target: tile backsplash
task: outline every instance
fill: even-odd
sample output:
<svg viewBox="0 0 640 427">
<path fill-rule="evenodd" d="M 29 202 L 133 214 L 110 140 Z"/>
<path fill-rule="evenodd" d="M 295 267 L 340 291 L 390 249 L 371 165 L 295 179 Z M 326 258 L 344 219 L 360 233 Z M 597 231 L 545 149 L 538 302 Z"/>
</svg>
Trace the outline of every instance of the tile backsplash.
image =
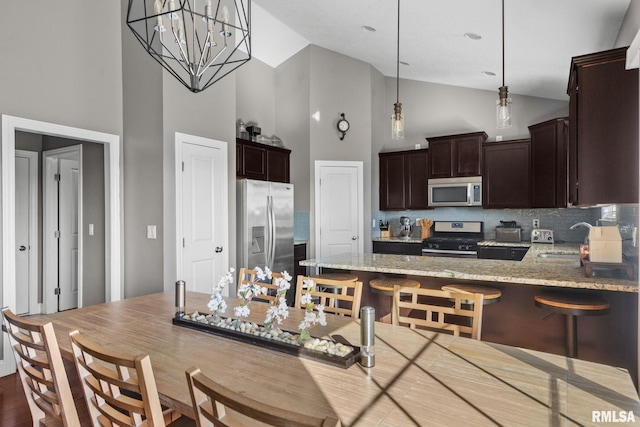
<svg viewBox="0 0 640 427">
<path fill-rule="evenodd" d="M 594 225 L 601 216 L 601 207 L 583 208 L 549 209 L 505 209 L 501 210 L 485 209 L 477 207 L 449 208 L 437 208 L 425 211 L 400 211 L 396 212 L 384 211 L 375 211 L 371 213 L 377 224 L 380 219 L 390 222 L 393 235 L 398 235 L 400 216 L 410 217 L 413 224 L 417 219 L 428 218 L 433 220 L 450 221 L 483 221 L 485 239 L 495 239 L 495 227 L 500 225 L 500 221 L 516 221 L 518 225 L 522 227 L 522 240 L 529 241 L 531 232 L 533 219 L 539 219 L 539 228 L 553 230 L 555 241 L 576 242 L 583 242 L 589 230 L 584 227 L 579 227 L 574 230 L 569 230 L 572 225 L 579 222 L 585 222 Z M 419 226 L 414 225 L 412 236 L 417 237 L 421 235 Z M 379 230 L 372 232 L 372 237 L 379 237 Z"/>
</svg>

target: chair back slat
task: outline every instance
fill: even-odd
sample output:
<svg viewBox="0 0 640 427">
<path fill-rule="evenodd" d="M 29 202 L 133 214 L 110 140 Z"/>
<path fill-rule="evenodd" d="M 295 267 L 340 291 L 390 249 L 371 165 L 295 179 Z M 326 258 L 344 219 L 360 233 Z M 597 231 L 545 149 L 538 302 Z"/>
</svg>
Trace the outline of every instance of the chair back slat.
<svg viewBox="0 0 640 427">
<path fill-rule="evenodd" d="M 35 425 L 59 424 L 68 427 L 80 427 L 80 422 L 57 341 L 52 323 L 44 323 L 34 322 L 18 317 L 10 309 L 6 308 L 2 310 L 5 325 L 16 361 L 18 371 L 25 393 L 30 411 Z"/>
<path fill-rule="evenodd" d="M 270 405 L 250 398 L 245 395 L 236 392 L 216 382 L 202 373 L 198 368 L 193 367 L 185 371 L 194 409 L 196 414 L 196 423 L 197 427 L 214 426 L 256 425 L 257 421 L 265 425 L 280 427 L 340 427 L 340 421 L 334 416 L 328 416 L 324 418 L 313 417 L 309 415 Z"/>
<path fill-rule="evenodd" d="M 474 294 L 472 299 L 469 294 L 423 288 L 405 287 L 398 286 L 394 288 L 392 321 L 394 325 L 406 324 L 412 329 L 416 329 L 416 327 L 451 333 L 455 336 L 462 334 L 468 335 L 475 339 L 481 339 L 483 300 L 483 294 L 479 293 Z M 468 306 L 469 300 L 474 303 Z"/>
<path fill-rule="evenodd" d="M 256 276 L 256 272 L 254 269 L 244 268 L 240 268 L 238 276 L 238 289 L 244 284 L 257 284 L 262 287 L 267 288 L 268 292 L 266 295 L 260 295 L 253 298 L 255 300 L 263 301 L 271 303 L 275 303 L 278 287 L 275 280 L 282 277 L 282 273 L 271 272 L 272 277 L 271 282 L 263 282 L 258 280 Z"/>
<path fill-rule="evenodd" d="M 82 385 L 91 419 L 94 426 L 108 425 L 131 426 L 165 426 L 165 420 L 158 394 L 149 355 L 132 355 L 111 351 L 94 343 L 82 336 L 76 330 L 70 334 L 75 363 Z"/>
<path fill-rule="evenodd" d="M 346 281 L 334 280 L 316 277 L 298 276 L 296 287 L 295 307 L 304 308 L 301 299 L 304 294 L 311 293 L 312 298 L 317 298 L 318 303 L 325 306 L 324 311 L 327 313 L 358 318 L 360 309 L 362 293 L 362 282 L 358 281 Z M 313 281 L 314 285 L 313 290 L 303 289 L 303 283 L 308 280 Z"/>
</svg>

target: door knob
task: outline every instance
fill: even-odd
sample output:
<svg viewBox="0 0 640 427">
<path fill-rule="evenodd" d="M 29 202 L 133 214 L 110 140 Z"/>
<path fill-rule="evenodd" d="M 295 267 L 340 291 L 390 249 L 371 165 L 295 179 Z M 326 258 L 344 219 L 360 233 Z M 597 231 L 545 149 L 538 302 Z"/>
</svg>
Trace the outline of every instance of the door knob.
<svg viewBox="0 0 640 427">
<path fill-rule="evenodd" d="M 19 251 L 25 251 L 26 249 L 27 248 L 23 245 L 22 244 L 19 248 Z"/>
<path fill-rule="evenodd" d="M 359 238 L 356 236 L 352 236 L 352 240 L 356 240 Z"/>
<path fill-rule="evenodd" d="M 223 251 L 223 247 L 219 246 L 215 248 L 215 253 L 221 253 Z"/>
</svg>

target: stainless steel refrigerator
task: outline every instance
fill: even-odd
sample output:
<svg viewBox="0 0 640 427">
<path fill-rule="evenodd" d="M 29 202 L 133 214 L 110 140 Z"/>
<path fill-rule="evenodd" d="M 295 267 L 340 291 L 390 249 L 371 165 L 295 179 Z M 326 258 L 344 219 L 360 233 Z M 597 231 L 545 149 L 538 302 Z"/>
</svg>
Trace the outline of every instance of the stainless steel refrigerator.
<svg viewBox="0 0 640 427">
<path fill-rule="evenodd" d="M 287 271 L 292 277 L 294 272 L 293 252 L 294 248 L 293 240 L 294 232 L 294 201 L 293 194 L 294 188 L 292 184 L 245 179 L 237 180 L 237 246 L 238 250 L 237 259 L 237 268 L 245 267 L 250 268 L 267 266 L 274 272 Z"/>
</svg>

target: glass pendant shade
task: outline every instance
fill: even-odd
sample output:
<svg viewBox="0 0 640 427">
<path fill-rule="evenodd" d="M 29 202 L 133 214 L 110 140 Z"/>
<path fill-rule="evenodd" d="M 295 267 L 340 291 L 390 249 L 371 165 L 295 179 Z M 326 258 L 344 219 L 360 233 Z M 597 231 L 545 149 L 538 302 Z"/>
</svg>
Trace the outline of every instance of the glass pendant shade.
<svg viewBox="0 0 640 427">
<path fill-rule="evenodd" d="M 250 26 L 250 14 L 251 0 L 128 0 L 127 24 L 147 52 L 186 87 L 194 93 L 200 92 L 251 59 Z"/>
<path fill-rule="evenodd" d="M 496 101 L 496 126 L 498 129 L 502 129 L 511 127 L 511 108 L 512 100 L 508 96 L 508 92 L 507 87 L 500 87 L 500 99 Z"/>
<path fill-rule="evenodd" d="M 402 112 L 402 107 L 401 103 L 394 103 L 394 113 L 391 118 L 392 139 L 397 140 L 404 139 L 404 116 Z"/>
</svg>

